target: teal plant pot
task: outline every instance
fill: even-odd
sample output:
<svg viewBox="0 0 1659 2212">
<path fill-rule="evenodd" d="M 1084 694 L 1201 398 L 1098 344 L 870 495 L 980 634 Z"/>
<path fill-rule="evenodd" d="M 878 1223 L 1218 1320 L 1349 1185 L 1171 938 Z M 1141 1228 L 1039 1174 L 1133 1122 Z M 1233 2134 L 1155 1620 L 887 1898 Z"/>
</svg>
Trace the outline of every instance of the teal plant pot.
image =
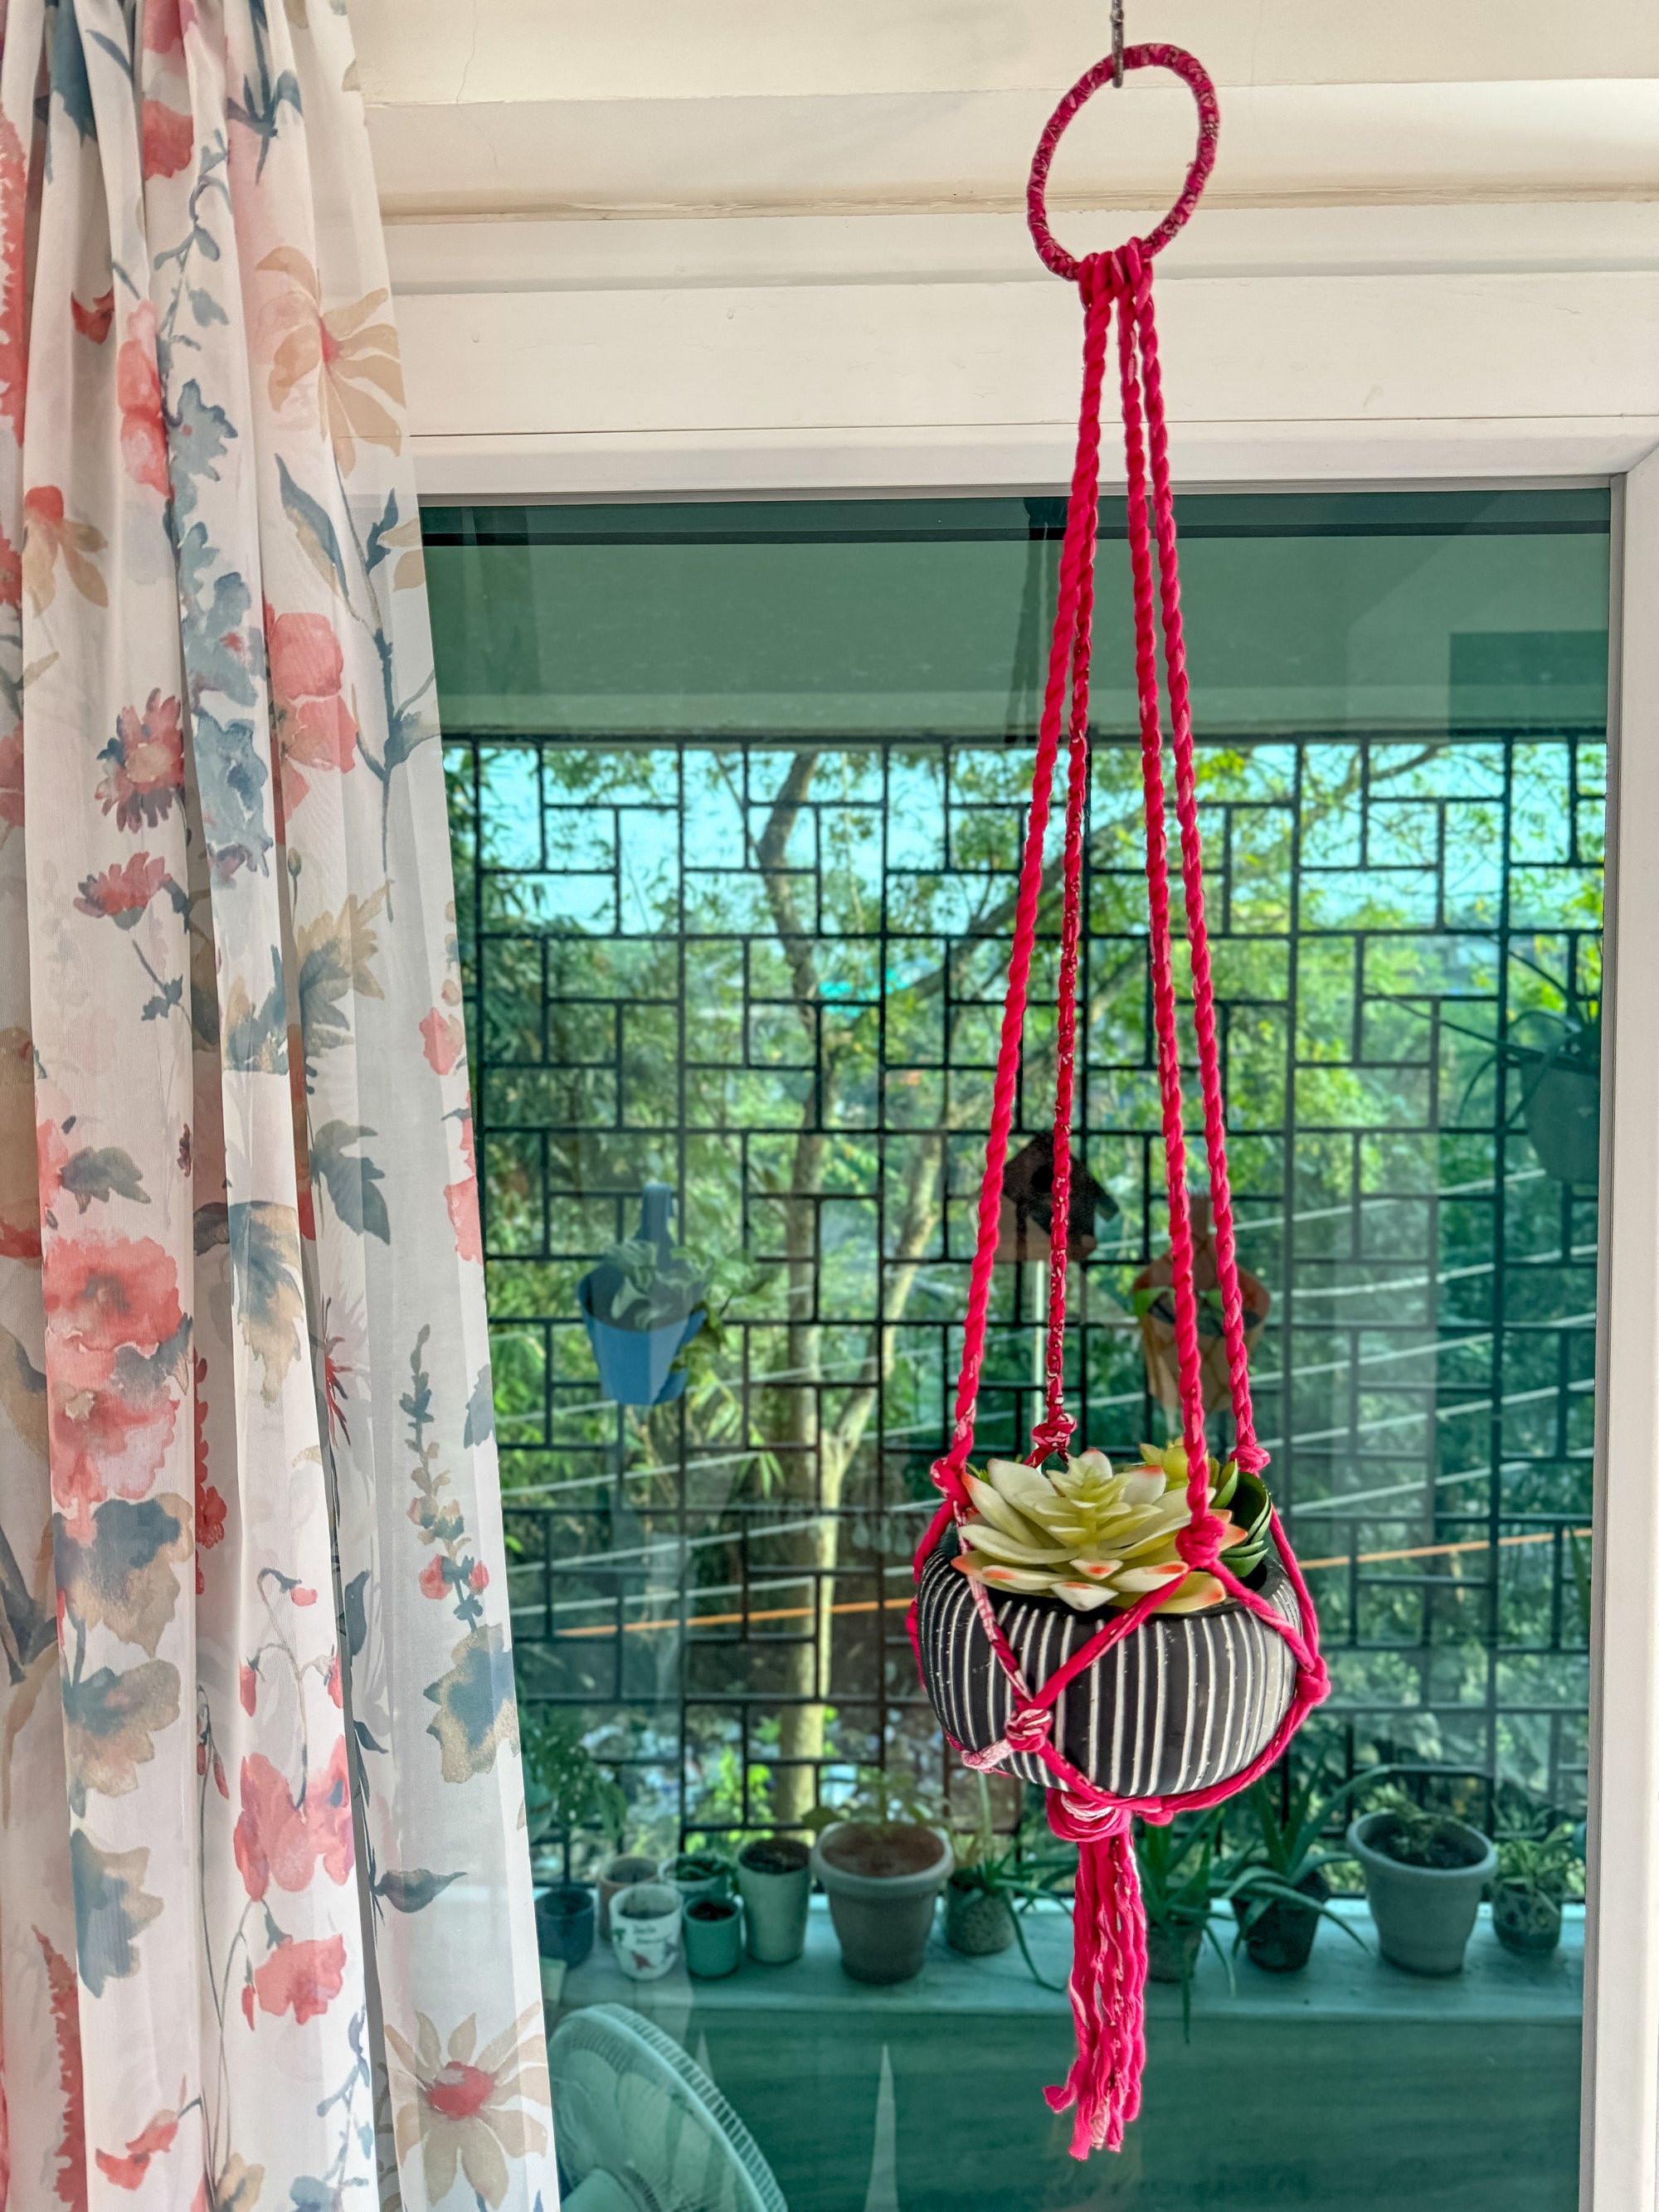
<svg viewBox="0 0 1659 2212">
<path fill-rule="evenodd" d="M 742 1948 L 742 1910 L 737 1900 L 723 1896 L 703 1895 L 689 1899 L 684 1905 L 683 1936 L 686 1966 L 691 1976 L 707 1979 L 720 1978 L 733 1973 L 739 1964 Z"/>
<path fill-rule="evenodd" d="M 732 1869 L 726 1861 L 708 1853 L 682 1853 L 663 1861 L 659 1871 L 659 1880 L 677 1888 L 686 1904 L 701 1898 L 722 1898 L 730 1894 Z"/>
</svg>

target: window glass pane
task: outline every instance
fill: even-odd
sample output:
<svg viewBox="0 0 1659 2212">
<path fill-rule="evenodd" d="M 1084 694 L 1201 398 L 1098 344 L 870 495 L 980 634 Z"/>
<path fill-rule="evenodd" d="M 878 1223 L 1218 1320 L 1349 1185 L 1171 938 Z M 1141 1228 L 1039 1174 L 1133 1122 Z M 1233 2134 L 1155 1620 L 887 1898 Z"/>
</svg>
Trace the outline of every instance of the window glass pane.
<svg viewBox="0 0 1659 2212">
<path fill-rule="evenodd" d="M 920 1686 L 903 1622 L 930 1470 L 947 1433 L 1062 509 L 1058 501 L 890 501 L 427 510 L 520 1679 L 542 1879 L 596 1877 L 619 1842 L 640 1876 L 686 1847 L 732 1855 L 893 1791 L 948 1821 L 979 1870 L 927 1935 L 921 1972 L 887 1989 L 849 1978 L 821 1895 L 811 1902 L 804 1958 L 660 1981 L 624 1977 L 611 1943 L 568 1970 L 549 2023 L 573 2143 L 583 2125 L 576 2088 L 612 2062 L 596 2003 L 623 2003 L 653 2021 L 731 2103 L 793 2210 L 1398 2204 L 1560 2212 L 1575 2203 L 1583 1951 L 1574 1841 L 1583 1808 L 1595 1307 L 1608 499 L 1595 491 L 1206 497 L 1181 503 L 1182 560 L 1241 1255 L 1263 1322 L 1251 1376 L 1268 1474 L 1319 1605 L 1335 1693 L 1307 1724 L 1266 1808 L 1280 1827 L 1304 1786 L 1320 1794 L 1388 1765 L 1429 1813 L 1455 1816 L 1505 1846 L 1496 1903 L 1480 1906 L 1461 1972 L 1405 1972 L 1379 1956 L 1346 1818 L 1385 1801 L 1358 1784 L 1293 1870 L 1328 1908 L 1315 1924 L 1264 1887 L 1258 1869 L 1249 1950 L 1218 1875 L 1184 2028 L 1182 1944 L 1202 1917 L 1175 1907 L 1160 1947 L 1177 1975 L 1152 1989 L 1145 2110 L 1121 2156 L 1078 2167 L 1040 2094 L 1069 2063 L 1065 1855 L 1047 1838 L 1038 1793 L 998 1777 L 984 1794 L 948 1753 Z M 1121 507 L 1103 514 L 1078 1139 L 1095 1200 L 1073 1257 L 1068 1349 L 1082 1440 L 1133 1462 L 1168 1428 L 1158 1395 L 1169 1334 L 1145 1278 L 1165 1246 Z M 997 1269 L 980 1452 L 1018 1451 L 1036 1410 L 1043 1268 L 1018 1239 Z M 1044 907 L 1015 1147 L 1042 1129 L 1052 1079 L 1057 895 Z M 676 1272 L 605 1255 L 641 1228 L 642 1191 L 672 1191 L 674 1236 L 705 1296 L 679 1366 Z M 1240 1802 L 1228 1814 L 1216 1863 L 1234 1883 L 1260 1820 Z M 693 1964 L 720 1964 L 719 1915 L 688 1923 Z M 787 1852 L 749 1918 L 787 1910 Z M 540 1785 L 576 1812 L 568 1863 Z"/>
</svg>

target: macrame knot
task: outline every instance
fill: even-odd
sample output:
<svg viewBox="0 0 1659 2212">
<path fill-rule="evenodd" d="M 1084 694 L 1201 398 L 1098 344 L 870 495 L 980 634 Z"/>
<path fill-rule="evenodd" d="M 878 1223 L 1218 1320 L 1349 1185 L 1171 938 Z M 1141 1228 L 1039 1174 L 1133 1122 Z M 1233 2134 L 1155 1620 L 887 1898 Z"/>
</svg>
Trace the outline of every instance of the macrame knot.
<svg viewBox="0 0 1659 2212">
<path fill-rule="evenodd" d="M 1128 303 L 1138 304 L 1151 289 L 1151 262 L 1144 258 L 1142 241 L 1133 238 L 1106 258 L 1109 264 L 1109 284 L 1113 295 Z"/>
<path fill-rule="evenodd" d="M 960 1498 L 963 1492 L 959 1472 L 952 1455 L 947 1453 L 933 1462 L 930 1470 L 932 1480 L 936 1487 L 951 1498 Z"/>
<path fill-rule="evenodd" d="M 1322 1703 L 1329 1694 L 1332 1686 L 1328 1669 L 1322 1657 L 1315 1653 L 1310 1664 L 1302 1669 L 1299 1686 L 1300 1695 L 1307 1708 Z"/>
<path fill-rule="evenodd" d="M 1179 1531 L 1176 1537 L 1176 1550 L 1185 1565 L 1194 1571 L 1212 1572 L 1221 1557 L 1223 1532 L 1228 1525 L 1221 1516 L 1208 1511 Z"/>
<path fill-rule="evenodd" d="M 1257 1474 L 1269 1464 L 1270 1454 L 1253 1442 L 1239 1443 L 1233 1455 L 1240 1472 L 1249 1474 Z"/>
<path fill-rule="evenodd" d="M 1132 1817 L 1127 1808 L 1109 1800 L 1071 1792 L 1051 1790 L 1048 1807 L 1051 1830 L 1059 1839 L 1080 1844 L 1099 1842 L 1129 1832 Z"/>
<path fill-rule="evenodd" d="M 1018 1708 L 1010 1718 L 1004 1733 L 1004 1740 L 1010 1752 L 1024 1754 L 1039 1753 L 1051 1736 L 1053 1721 L 1052 1710 L 1048 1706 L 1033 1703 Z"/>
<path fill-rule="evenodd" d="M 1065 1451 L 1077 1425 L 1073 1416 L 1063 1411 L 1036 1425 L 1032 1432 L 1033 1463 L 1038 1464 L 1051 1455 Z"/>
</svg>

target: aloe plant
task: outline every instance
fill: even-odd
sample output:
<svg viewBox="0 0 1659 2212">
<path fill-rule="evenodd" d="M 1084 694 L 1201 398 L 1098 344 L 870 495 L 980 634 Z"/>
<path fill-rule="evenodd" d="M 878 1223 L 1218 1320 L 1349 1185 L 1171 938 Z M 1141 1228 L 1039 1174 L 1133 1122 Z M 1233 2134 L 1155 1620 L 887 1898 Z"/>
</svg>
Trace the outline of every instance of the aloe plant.
<svg viewBox="0 0 1659 2212">
<path fill-rule="evenodd" d="M 1134 1843 L 1142 1903 L 1149 1931 L 1163 1930 L 1179 1965 L 1184 2038 L 1190 2035 L 1191 1995 L 1198 1949 L 1208 1941 L 1233 1986 L 1231 1960 L 1212 1925 L 1212 1912 L 1218 1898 L 1214 1876 L 1222 1815 L 1218 1808 L 1200 1814 L 1179 1817 L 1166 1824 L 1138 1823 Z"/>
<path fill-rule="evenodd" d="M 1281 1816 L 1276 1771 L 1260 1777 L 1238 1802 L 1254 1816 L 1256 1832 L 1229 1855 L 1218 1875 L 1217 1887 L 1234 1903 L 1239 1923 L 1234 1948 L 1245 1943 L 1264 1915 L 1275 1905 L 1288 1905 L 1331 1921 L 1363 1949 L 1370 1948 L 1357 1929 L 1323 1899 L 1302 1887 L 1327 1866 L 1352 1858 L 1346 1848 L 1326 1840 L 1337 1814 L 1357 1796 L 1370 1791 L 1393 1768 L 1367 1769 L 1323 1796 L 1318 1794 L 1322 1777 L 1316 1769 L 1291 1790 Z"/>
</svg>

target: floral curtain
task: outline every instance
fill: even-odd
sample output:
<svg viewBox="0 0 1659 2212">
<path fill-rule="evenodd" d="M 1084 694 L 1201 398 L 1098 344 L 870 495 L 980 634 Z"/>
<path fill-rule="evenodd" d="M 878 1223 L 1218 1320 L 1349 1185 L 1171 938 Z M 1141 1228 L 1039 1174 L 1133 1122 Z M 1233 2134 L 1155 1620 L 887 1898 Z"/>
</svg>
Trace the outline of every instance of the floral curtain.
<svg viewBox="0 0 1659 2212">
<path fill-rule="evenodd" d="M 0 10 L 0 2204 L 232 2212 L 556 2203 L 494 1447 L 460 982 L 418 523 L 401 427 L 402 380 L 344 0 L 3 0 Z"/>
</svg>

